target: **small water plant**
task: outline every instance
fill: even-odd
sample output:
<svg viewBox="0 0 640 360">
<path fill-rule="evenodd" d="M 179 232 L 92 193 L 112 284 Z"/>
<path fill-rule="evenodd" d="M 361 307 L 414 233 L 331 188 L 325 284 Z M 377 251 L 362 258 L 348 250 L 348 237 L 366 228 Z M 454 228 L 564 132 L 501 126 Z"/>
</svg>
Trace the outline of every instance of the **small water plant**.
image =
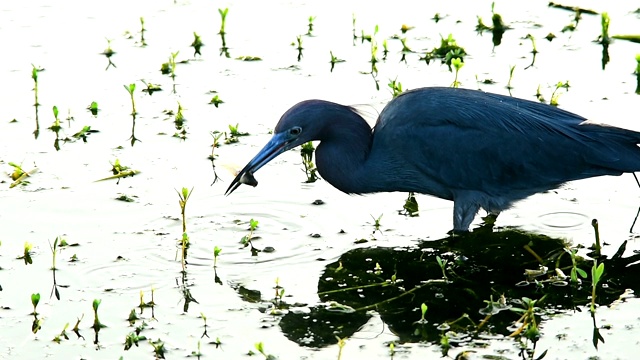
<svg viewBox="0 0 640 360">
<path fill-rule="evenodd" d="M 108 60 L 108 64 L 105 70 L 108 70 L 112 65 L 115 69 L 116 67 L 116 66 L 112 61 L 111 57 L 117 53 L 111 48 L 111 40 L 106 38 L 107 42 L 107 47 L 101 54 L 105 56 Z"/>
<path fill-rule="evenodd" d="M 66 331 L 68 329 L 69 325 L 69 323 L 66 323 L 63 329 L 60 333 L 60 334 L 55 336 L 52 340 L 52 341 L 58 343 L 56 344 L 60 344 L 62 340 L 62 339 L 69 340 L 69 338 Z"/>
<path fill-rule="evenodd" d="M 221 24 L 220 29 L 218 34 L 220 35 L 222 44 L 220 50 L 220 56 L 225 55 L 226 58 L 230 58 L 229 49 L 227 46 L 225 37 L 226 33 L 225 29 L 226 23 L 226 19 L 228 12 L 229 8 L 224 8 L 226 9 L 218 9 L 218 11 L 221 17 Z"/>
<path fill-rule="evenodd" d="M 303 55 L 302 54 L 303 49 L 304 49 L 302 45 L 302 35 L 297 35 L 296 38 L 295 42 L 292 42 L 291 45 L 292 47 L 293 45 L 298 52 L 297 57 L 297 61 L 300 62 Z"/>
<path fill-rule="evenodd" d="M 275 360 L 278 358 L 274 356 L 266 353 L 264 349 L 264 345 L 263 342 L 259 342 L 254 345 L 256 350 L 265 357 L 266 360 Z"/>
<path fill-rule="evenodd" d="M 190 245 L 189 239 L 187 235 L 186 216 L 186 209 L 187 203 L 193 192 L 193 187 L 190 191 L 188 188 L 182 187 L 181 192 L 176 190 L 179 196 L 179 203 L 181 212 L 182 226 L 182 239 L 180 240 L 181 252 L 181 261 L 183 272 L 186 271 L 186 265 L 187 251 Z"/>
<path fill-rule="evenodd" d="M 257 228 L 259 223 L 258 221 L 251 218 L 249 222 L 249 233 L 241 238 L 240 243 L 245 247 L 250 246 L 252 256 L 257 256 L 258 252 L 261 252 L 252 245 L 252 241 L 254 238 L 255 240 L 254 233 Z"/>
<path fill-rule="evenodd" d="M 50 130 L 56 134 L 56 138 L 54 141 L 54 147 L 58 152 L 60 149 L 59 142 L 60 138 L 59 137 L 59 133 L 62 127 L 61 126 L 60 122 L 59 117 L 58 118 L 59 112 L 57 106 L 54 105 L 52 109 L 54 116 L 54 121 L 52 125 L 48 128 Z"/>
<path fill-rule="evenodd" d="M 37 307 L 41 298 L 40 294 L 38 293 L 33 293 L 31 296 L 31 301 L 33 308 L 33 312 L 30 314 L 36 316 L 38 315 L 37 311 Z"/>
<path fill-rule="evenodd" d="M 24 244 L 23 251 L 23 255 L 16 258 L 19 259 L 24 260 L 25 264 L 26 265 L 33 264 L 32 254 L 32 250 L 33 246 L 30 242 L 25 242 Z"/>
<path fill-rule="evenodd" d="M 24 185 L 22 186 L 29 185 L 30 181 L 26 179 L 38 171 L 38 168 L 35 168 L 27 172 L 27 171 L 23 170 L 22 165 L 17 164 L 12 162 L 8 162 L 9 166 L 13 167 L 13 172 L 9 175 L 13 181 L 8 188 L 13 188 L 18 185 Z"/>
<path fill-rule="evenodd" d="M 345 62 L 345 61 L 346 60 L 340 59 L 333 54 L 331 50 L 330 52 L 330 56 L 331 58 L 330 63 L 331 65 L 330 72 L 332 72 L 334 68 L 335 64 Z"/>
<path fill-rule="evenodd" d="M 120 179 L 136 175 L 141 171 L 132 169 L 131 168 L 120 163 L 119 159 L 115 159 L 114 163 L 110 163 L 112 167 L 110 171 L 114 174 L 112 176 L 97 180 L 96 182 L 104 181 L 114 179 L 118 179 L 117 184 L 119 184 Z"/>
<path fill-rule="evenodd" d="M 151 83 L 147 83 L 145 80 L 141 80 L 141 82 L 147 87 L 141 90 L 143 92 L 149 93 L 147 94 L 151 95 L 155 92 L 160 91 L 162 91 L 162 89 L 161 85 Z"/>
<path fill-rule="evenodd" d="M 451 86 L 455 88 L 459 87 L 461 83 L 458 80 L 458 75 L 459 71 L 464 65 L 464 63 L 461 58 L 455 57 L 457 58 L 452 58 L 451 63 L 455 70 L 455 77 L 453 82 Z"/>
<path fill-rule="evenodd" d="M 102 324 L 99 319 L 98 314 L 98 310 L 101 303 L 101 299 L 94 299 L 92 303 L 92 307 L 94 315 L 94 319 L 92 327 L 96 333 L 96 337 L 97 337 L 97 333 L 103 328 L 107 326 L 103 324 Z"/>
<path fill-rule="evenodd" d="M 312 183 L 318 180 L 319 178 L 317 175 L 317 169 L 313 161 L 313 156 L 315 148 L 312 142 L 307 142 L 301 146 L 301 151 L 300 151 L 302 159 L 304 170 L 306 177 L 306 183 Z"/>
<path fill-rule="evenodd" d="M 392 97 L 394 98 L 401 94 L 403 91 L 402 85 L 401 83 L 397 81 L 397 77 L 396 79 L 392 80 L 389 81 L 388 86 L 391 89 L 392 93 Z"/>
<path fill-rule="evenodd" d="M 145 22 L 144 17 L 140 17 L 139 19 L 141 28 L 140 31 L 140 46 L 143 47 L 147 46 L 146 40 L 145 37 L 146 28 L 145 27 Z"/>
<path fill-rule="evenodd" d="M 593 315 L 596 311 L 596 307 L 595 303 L 597 294 L 597 288 L 602 279 L 603 274 L 605 269 L 604 263 L 598 264 L 597 259 L 594 259 L 593 266 L 591 270 L 592 286 L 590 310 Z"/>
<path fill-rule="evenodd" d="M 44 69 L 38 68 L 31 63 L 32 67 L 31 76 L 34 82 L 34 88 L 33 88 L 35 99 L 34 103 L 35 115 L 36 128 L 33 132 L 35 138 L 37 139 L 39 135 L 39 124 L 38 111 L 40 104 L 39 105 L 38 86 L 38 73 Z"/>
<path fill-rule="evenodd" d="M 178 131 L 172 136 L 183 140 L 186 140 L 187 136 L 187 130 L 185 124 L 186 119 L 185 119 L 182 111 L 183 109 L 179 101 L 178 104 L 178 108 L 175 114 L 174 118 L 174 122 L 175 128 Z"/>
<path fill-rule="evenodd" d="M 90 105 L 87 108 L 88 111 L 95 117 L 97 117 L 99 109 L 98 107 L 98 103 L 96 101 L 92 101 Z"/>
<path fill-rule="evenodd" d="M 213 266 L 214 268 L 217 267 L 217 261 L 219 256 L 220 256 L 222 249 L 217 246 L 214 246 L 214 262 Z"/>
<path fill-rule="evenodd" d="M 510 67 L 509 74 L 509 78 L 506 87 L 508 90 L 512 90 L 513 89 L 512 82 L 514 73 L 516 66 L 514 65 Z"/>
<path fill-rule="evenodd" d="M 601 33 L 599 37 L 598 38 L 598 42 L 603 45 L 608 44 L 606 45 L 610 44 L 611 40 L 609 33 L 610 18 L 607 12 L 603 12 L 602 14 L 601 12 Z"/>
<path fill-rule="evenodd" d="M 312 34 L 314 25 L 313 22 L 316 18 L 315 16 L 309 16 L 308 21 L 308 30 L 306 35 L 309 36 L 313 36 Z"/>
<path fill-rule="evenodd" d="M 200 36 L 195 32 L 192 34 L 194 35 L 194 39 L 190 46 L 194 48 L 194 54 L 193 56 L 199 55 L 202 56 L 201 51 L 202 46 L 204 46 L 204 44 L 202 41 Z"/>
<path fill-rule="evenodd" d="M 554 106 L 558 106 L 558 100 L 560 93 L 557 91 L 562 88 L 566 89 L 568 92 L 568 90 L 570 86 L 568 81 L 564 82 L 559 81 L 556 85 L 551 97 L 550 104 L 550 105 Z"/>
<path fill-rule="evenodd" d="M 416 217 L 419 216 L 419 206 L 414 192 L 409 192 L 407 197 L 403 205 L 403 209 L 397 212 L 401 215 L 412 217 Z"/>
<path fill-rule="evenodd" d="M 447 38 L 441 37 L 440 46 L 435 48 L 431 51 L 425 54 L 420 60 L 424 60 L 428 65 L 433 59 L 441 59 L 443 64 L 447 64 L 449 71 L 453 71 L 451 63 L 452 59 L 456 58 L 460 58 L 464 63 L 464 57 L 468 55 L 464 49 L 464 48 L 459 46 L 456 41 L 452 34 L 449 34 Z"/>
<path fill-rule="evenodd" d="M 635 57 L 636 63 L 636 67 L 634 73 L 636 77 L 637 83 L 635 92 L 636 94 L 640 94 L 640 54 L 636 54 Z"/>
<path fill-rule="evenodd" d="M 239 126 L 238 122 L 235 126 L 231 124 L 228 125 L 229 131 L 229 133 L 225 132 L 225 144 L 237 143 L 239 140 L 238 138 L 242 136 L 247 136 L 250 134 L 247 132 L 241 132 L 238 130 Z"/>
<path fill-rule="evenodd" d="M 215 94 L 209 102 L 209 104 L 213 104 L 217 109 L 221 103 L 222 105 L 224 102 L 219 96 L 219 95 Z"/>
<path fill-rule="evenodd" d="M 156 341 L 151 341 L 150 339 L 149 343 L 152 345 L 154 354 L 157 360 L 158 359 L 165 359 L 165 354 L 167 350 L 166 349 L 162 340 L 158 338 Z"/>
<path fill-rule="evenodd" d="M 132 109 L 131 115 L 133 116 L 137 115 L 137 113 L 135 103 L 134 93 L 136 88 L 136 83 L 132 83 L 128 85 L 123 85 L 126 90 L 130 96 L 131 103 Z"/>
</svg>

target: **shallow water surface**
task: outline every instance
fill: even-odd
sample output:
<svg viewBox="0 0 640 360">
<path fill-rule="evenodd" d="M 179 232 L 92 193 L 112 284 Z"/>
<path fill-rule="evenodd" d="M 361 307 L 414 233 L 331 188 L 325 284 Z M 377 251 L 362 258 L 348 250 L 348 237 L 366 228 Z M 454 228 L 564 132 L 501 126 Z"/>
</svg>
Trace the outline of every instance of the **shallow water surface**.
<svg viewBox="0 0 640 360">
<path fill-rule="evenodd" d="M 639 44 L 616 39 L 609 47 L 609 63 L 602 69 L 602 46 L 595 41 L 600 33 L 600 15 L 583 14 L 574 32 L 560 32 L 574 17 L 574 12 L 550 7 L 546 1 L 494 2 L 508 27 L 499 46 L 492 45 L 491 33 L 476 34 L 477 16 L 491 24 L 491 1 L 426 2 L 290 1 L 114 1 L 98 3 L 70 0 L 53 3 L 42 1 L 0 3 L 0 41 L 6 53 L 0 61 L 0 166 L 2 173 L 0 183 L 0 359 L 153 359 L 156 355 L 149 340 L 165 342 L 165 358 L 181 358 L 199 351 L 207 358 L 239 359 L 256 352 L 255 343 L 263 342 L 265 353 L 284 359 L 337 359 L 340 351 L 335 335 L 346 339 L 340 359 L 381 358 L 431 359 L 441 357 L 439 342 L 405 336 L 387 323 L 386 314 L 371 309 L 361 324 L 342 316 L 317 332 L 331 332 L 331 342 L 318 347 L 309 346 L 310 339 L 295 338 L 282 322 L 283 314 L 312 314 L 324 304 L 317 288 L 337 262 L 346 267 L 350 249 L 388 251 L 389 256 L 421 249 L 463 262 L 472 255 L 433 245 L 447 242 L 453 203 L 419 195 L 420 217 L 399 216 L 407 194 L 394 193 L 352 197 L 339 192 L 323 181 L 306 184 L 298 149 L 286 153 L 256 174 L 259 187 L 243 186 L 228 198 L 223 195 L 233 177 L 225 168 L 239 168 L 259 150 L 283 112 L 301 99 L 318 98 L 359 106 L 371 122 L 392 96 L 387 84 L 395 78 L 405 90 L 426 86 L 450 86 L 455 76 L 438 60 L 428 65 L 418 59 L 451 33 L 468 54 L 458 78 L 463 87 L 508 94 L 509 67 L 515 66 L 511 95 L 534 100 L 537 87 L 548 101 L 558 82 L 570 82 L 569 90 L 560 89 L 559 106 L 596 121 L 638 130 L 637 105 L 635 67 Z M 604 254 L 611 258 L 626 240 L 625 258 L 638 253 L 638 226 L 632 228 L 640 203 L 640 192 L 631 175 L 583 180 L 523 201 L 497 219 L 496 233 L 514 228 L 584 246 L 593 244 L 592 218 L 599 221 Z M 602 304 L 594 315 L 605 343 L 592 346 L 593 320 L 582 296 L 574 309 L 542 314 L 536 356 L 548 349 L 546 359 L 630 359 L 640 350 L 639 301 L 630 291 L 618 302 Z M 504 335 L 502 328 L 457 343 L 448 354 L 453 357 L 467 350 L 469 358 L 522 358 L 520 345 L 531 350 L 531 344 Z M 630 4 L 583 1 L 581 6 L 611 15 L 610 35 L 637 33 L 640 17 Z M 183 272 L 178 244 L 183 233 L 177 188 L 194 189 L 186 208 L 187 231 L 191 244 Z M 232 124 L 251 134 L 216 148 L 215 173 L 210 159 L 213 131 L 228 132 Z M 378 44 L 378 89 L 370 73 L 371 44 L 353 36 L 373 35 Z M 141 172 L 133 177 L 95 182 L 108 176 L 115 160 Z M 25 184 L 11 188 L 12 162 L 35 172 Z M 249 219 L 259 220 L 252 245 L 264 250 L 254 257 L 239 241 L 249 233 Z M 220 56 L 220 9 L 228 8 L 226 40 L 230 57 Z M 186 140 L 173 137 L 178 103 L 184 111 Z M 302 36 L 303 56 L 297 61 L 296 36 L 306 34 L 309 16 L 315 16 L 313 36 Z M 78 245 L 58 248 L 54 273 L 51 247 L 56 236 Z M 54 147 L 53 105 L 60 109 L 59 151 Z M 177 51 L 174 81 L 159 69 Z M 140 345 L 124 351 L 126 338 L 140 326 Z M 190 46 L 194 31 L 203 38 L 202 56 L 195 56 Z M 94 332 L 93 299 L 100 299 L 99 319 L 106 327 Z M 136 118 L 132 119 L 131 99 L 123 86 L 135 83 Z M 38 103 L 34 108 L 32 65 L 38 68 Z M 35 333 L 30 296 L 40 293 Z M 83 142 L 72 137 L 86 125 L 95 131 Z M 32 244 L 32 265 L 20 259 L 26 242 Z M 160 85 L 163 91 L 144 94 L 145 82 Z M 395 34 L 413 50 L 402 62 L 401 45 Z M 534 35 L 538 52 L 532 67 L 531 41 L 525 35 Z M 101 110 L 94 117 L 85 109 L 94 100 Z M 331 69 L 329 51 L 345 61 Z M 109 43 L 114 52 L 111 67 L 103 53 Z M 411 323 L 421 318 L 418 307 L 398 309 L 413 312 Z M 140 17 L 144 18 L 146 47 L 141 44 Z M 52 341 L 67 325 L 68 340 Z M 215 93 L 225 102 L 216 107 L 208 103 Z M 238 56 L 259 56 L 263 61 L 237 61 Z M 382 62 L 382 43 L 386 39 L 390 53 Z M 487 299 L 477 299 L 471 306 L 482 310 Z M 131 324 L 127 319 L 132 309 L 140 319 Z M 153 294 L 154 307 L 139 308 L 141 301 L 150 302 Z M 214 246 L 222 249 L 214 269 Z M 478 323 L 483 317 L 475 312 L 467 315 Z M 375 269 L 376 259 L 368 257 L 366 266 Z M 612 285 L 635 289 L 637 282 Z M 402 35 L 403 24 L 416 27 Z M 79 336 L 71 331 L 79 318 Z M 134 202 L 114 200 L 124 194 Z M 553 41 L 544 40 L 548 33 L 557 35 Z M 415 300 L 429 304 L 432 298 Z"/>
</svg>

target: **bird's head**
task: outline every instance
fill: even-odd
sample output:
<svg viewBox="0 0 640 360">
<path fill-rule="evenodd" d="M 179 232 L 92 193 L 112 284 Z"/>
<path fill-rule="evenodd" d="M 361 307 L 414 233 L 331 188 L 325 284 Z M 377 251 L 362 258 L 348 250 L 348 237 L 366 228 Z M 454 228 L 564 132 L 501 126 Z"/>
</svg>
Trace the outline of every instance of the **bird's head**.
<svg viewBox="0 0 640 360">
<path fill-rule="evenodd" d="M 272 138 L 252 160 L 239 172 L 230 185 L 225 194 L 228 195 L 234 191 L 242 184 L 257 186 L 257 180 L 252 175 L 258 170 L 279 155 L 286 151 L 313 140 L 321 140 L 327 123 L 326 119 L 332 117 L 332 112 L 346 107 L 330 102 L 319 100 L 307 100 L 297 104 L 284 113 L 275 128 Z"/>
</svg>

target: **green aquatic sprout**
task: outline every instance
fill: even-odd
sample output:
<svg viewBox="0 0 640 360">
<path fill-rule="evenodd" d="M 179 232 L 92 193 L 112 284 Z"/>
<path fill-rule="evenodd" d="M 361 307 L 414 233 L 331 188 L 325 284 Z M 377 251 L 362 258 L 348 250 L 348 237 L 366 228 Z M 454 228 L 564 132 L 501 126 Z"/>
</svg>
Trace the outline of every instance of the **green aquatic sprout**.
<svg viewBox="0 0 640 360">
<path fill-rule="evenodd" d="M 356 18 L 355 13 L 352 13 L 352 43 L 355 47 L 356 39 L 357 41 L 356 28 Z"/>
<path fill-rule="evenodd" d="M 546 295 L 536 301 L 529 298 L 525 297 L 518 301 L 519 307 L 515 306 L 510 308 L 510 310 L 522 315 L 514 324 L 518 328 L 508 336 L 515 337 L 524 333 L 524 337 L 535 344 L 540 336 L 536 314 L 542 311 L 538 304 L 543 301 Z"/>
<path fill-rule="evenodd" d="M 331 66 L 330 72 L 332 72 L 336 63 L 341 63 L 346 61 L 342 59 L 340 59 L 333 54 L 331 50 L 330 52 L 330 56 L 331 58 L 330 62 Z"/>
<path fill-rule="evenodd" d="M 252 256 L 257 256 L 258 252 L 261 252 L 253 246 L 252 241 L 254 238 L 254 233 L 258 226 L 259 223 L 256 219 L 255 221 L 252 217 L 249 222 L 249 233 L 241 238 L 240 243 L 245 247 L 250 246 L 250 251 L 251 249 Z"/>
<path fill-rule="evenodd" d="M 31 315 L 37 316 L 38 314 L 36 310 L 37 307 L 39 303 L 41 297 L 39 293 L 33 293 L 31 296 L 31 302 L 33 307 L 33 311 Z"/>
<path fill-rule="evenodd" d="M 32 254 L 32 250 L 33 246 L 30 242 L 25 242 L 24 245 L 23 251 L 23 255 L 16 258 L 24 260 L 25 264 L 25 265 L 32 264 L 33 264 Z"/>
<path fill-rule="evenodd" d="M 226 19 L 228 12 L 229 9 L 227 8 L 223 9 L 218 9 L 218 11 L 221 17 L 221 26 L 218 34 L 221 35 L 226 35 L 225 29 L 226 23 Z"/>
<path fill-rule="evenodd" d="M 144 34 L 145 34 L 146 30 L 144 24 L 145 26 L 145 21 L 143 17 L 140 17 L 140 23 L 141 27 L 140 34 L 141 38 L 140 39 L 140 46 L 143 47 L 147 46 L 147 45 Z"/>
<path fill-rule="evenodd" d="M 43 70 L 38 68 L 35 65 L 31 64 L 32 65 L 32 69 L 31 76 L 34 81 L 34 87 L 33 92 L 34 90 L 35 99 L 34 106 L 36 107 L 40 106 L 38 98 L 38 73 Z"/>
<path fill-rule="evenodd" d="M 58 343 L 56 344 L 60 344 L 63 338 L 66 340 L 69 340 L 69 338 L 66 332 L 69 326 L 69 323 L 66 323 L 63 329 L 59 335 L 56 335 L 52 341 Z"/>
<path fill-rule="evenodd" d="M 459 71 L 464 65 L 464 63 L 461 58 L 456 58 L 451 59 L 451 63 L 455 70 L 455 76 L 454 81 L 451 86 L 455 88 L 459 87 L 461 83 L 458 80 L 458 75 Z"/>
<path fill-rule="evenodd" d="M 139 341 L 143 341 L 148 339 L 143 335 L 138 335 L 140 334 L 134 331 L 126 335 L 125 339 L 124 350 L 126 351 L 128 350 L 135 345 L 137 348 L 139 345 Z"/>
<path fill-rule="evenodd" d="M 162 89 L 160 85 L 151 83 L 147 83 L 145 80 L 141 80 L 141 82 L 147 87 L 143 89 L 142 88 L 142 92 L 145 92 L 151 95 L 155 92 L 158 91 L 162 91 Z"/>
<path fill-rule="evenodd" d="M 37 172 L 39 168 L 35 168 L 29 171 L 28 172 L 22 169 L 22 166 L 12 162 L 8 162 L 8 166 L 9 165 L 15 169 L 10 176 L 13 181 L 9 187 L 12 188 L 18 185 L 28 185 L 30 182 L 26 179 Z"/>
<path fill-rule="evenodd" d="M 297 60 L 299 62 L 300 62 L 303 55 L 302 54 L 303 49 L 304 49 L 302 45 L 302 35 L 298 35 L 297 37 L 296 35 L 296 41 L 291 43 L 291 46 L 294 46 L 297 51 L 298 51 Z"/>
<path fill-rule="evenodd" d="M 452 59 L 459 58 L 464 62 L 464 58 L 468 55 L 464 49 L 458 45 L 452 34 L 449 34 L 447 38 L 441 37 L 440 46 L 435 48 L 431 51 L 426 53 L 420 60 L 424 60 L 428 64 L 433 60 L 437 58 L 442 60 L 442 63 L 447 64 L 449 71 L 453 71 L 451 64 Z"/>
<path fill-rule="evenodd" d="M 399 214 L 402 215 L 411 217 L 415 217 L 419 216 L 419 206 L 414 192 L 409 192 L 404 204 L 403 205 L 403 209 L 399 211 Z"/>
<path fill-rule="evenodd" d="M 202 46 L 204 46 L 200 36 L 195 32 L 192 34 L 194 35 L 194 39 L 190 46 L 194 48 L 194 58 L 197 54 L 198 55 L 202 56 L 201 51 Z"/>
<path fill-rule="evenodd" d="M 134 92 L 136 87 L 135 83 L 132 83 L 128 85 L 123 85 L 127 92 L 129 93 L 131 101 L 132 109 L 131 115 L 133 116 L 137 115 L 137 113 L 135 103 Z"/>
<path fill-rule="evenodd" d="M 602 14 L 601 12 L 601 36 L 600 34 L 598 41 L 599 39 L 600 44 L 606 45 L 610 44 L 611 40 L 609 33 L 610 18 L 607 12 L 603 12 Z"/>
<path fill-rule="evenodd" d="M 94 321 L 92 327 L 97 334 L 102 328 L 106 327 L 106 325 L 102 324 L 99 319 L 98 314 L 98 310 L 100 303 L 101 305 L 101 300 L 99 299 L 94 299 L 92 303 L 92 306 L 94 314 Z"/>
<path fill-rule="evenodd" d="M 385 61 L 386 61 L 388 54 L 389 53 L 387 39 L 384 39 L 382 44 L 383 48 L 383 52 L 382 50 L 383 55 L 382 60 Z"/>
<path fill-rule="evenodd" d="M 217 267 L 217 262 L 218 258 L 220 255 L 222 249 L 217 246 L 214 246 L 214 264 L 213 266 L 214 268 Z"/>
<path fill-rule="evenodd" d="M 507 89 L 509 90 L 513 89 L 512 82 L 513 77 L 516 65 L 514 65 L 510 67 L 509 73 L 509 77 L 508 82 L 506 86 Z"/>
<path fill-rule="evenodd" d="M 54 148 L 58 151 L 60 150 L 59 141 L 59 133 L 61 129 L 61 126 L 60 121 L 58 115 L 59 114 L 57 106 L 54 105 L 52 109 L 53 110 L 54 118 L 54 122 L 48 129 L 52 131 L 56 134 L 56 138 L 54 141 Z"/>
<path fill-rule="evenodd" d="M 550 105 L 554 106 L 558 106 L 558 100 L 560 93 L 557 91 L 561 88 L 568 90 L 570 86 L 568 81 L 564 82 L 559 81 L 556 85 L 551 97 Z"/>
<path fill-rule="evenodd" d="M 531 53 L 535 54 L 539 53 L 538 52 L 536 45 L 535 39 L 532 34 L 528 34 L 524 37 L 531 40 L 532 48 L 532 49 Z"/>
<path fill-rule="evenodd" d="M 226 58 L 230 58 L 229 49 L 227 46 L 226 41 L 225 35 L 226 35 L 225 27 L 226 23 L 226 19 L 228 12 L 228 8 L 224 8 L 226 9 L 218 9 L 218 11 L 221 17 L 221 25 L 220 30 L 218 34 L 220 35 L 222 44 L 220 50 L 220 57 L 224 54 Z"/>
<path fill-rule="evenodd" d="M 82 140 L 85 144 L 87 141 L 88 136 L 92 133 L 95 133 L 99 131 L 97 130 L 93 130 L 92 131 L 91 126 L 84 126 L 81 130 L 73 134 L 72 137 L 77 140 L 82 139 Z"/>
<path fill-rule="evenodd" d="M 179 203 L 181 211 L 182 225 L 182 237 L 180 241 L 181 251 L 181 261 L 183 272 L 186 271 L 186 261 L 188 248 L 190 247 L 190 243 L 189 238 L 187 234 L 186 217 L 186 209 L 187 203 L 193 192 L 193 187 L 190 191 L 188 188 L 183 187 L 181 192 L 176 190 L 179 196 Z"/>
<path fill-rule="evenodd" d="M 136 175 L 141 171 L 132 169 L 131 168 L 120 163 L 119 159 L 116 159 L 114 163 L 110 163 L 112 167 L 110 171 L 114 174 L 112 176 L 101 179 L 95 181 L 98 182 L 114 179 L 118 179 L 117 183 L 119 184 L 120 179 Z"/>
<path fill-rule="evenodd" d="M 265 357 L 266 360 L 275 360 L 278 358 L 274 356 L 266 353 L 264 349 L 264 344 L 261 342 L 259 342 L 254 345 L 256 350 Z"/>
<path fill-rule="evenodd" d="M 92 101 L 90 105 L 87 108 L 87 109 L 93 116 L 97 117 L 99 111 L 98 104 L 96 101 Z"/>
<path fill-rule="evenodd" d="M 569 254 L 571 259 L 572 263 L 570 278 L 571 283 L 575 284 L 579 284 L 580 281 L 579 276 L 586 279 L 588 275 L 585 271 L 577 266 L 577 249 L 569 249 L 565 248 L 564 251 Z"/>
<path fill-rule="evenodd" d="M 392 93 L 392 97 L 394 98 L 403 93 L 402 83 L 401 85 L 401 83 L 397 81 L 397 77 L 396 79 L 392 80 L 389 81 L 388 86 L 391 89 Z"/>
<path fill-rule="evenodd" d="M 444 259 L 443 260 L 440 256 L 436 256 L 436 260 L 441 270 L 443 276 L 443 280 L 448 281 L 448 278 L 446 274 L 446 268 L 448 264 L 448 260 Z"/>
<path fill-rule="evenodd" d="M 636 65 L 636 67 L 634 73 L 635 75 L 640 76 L 640 53 L 635 55 Z"/>
<path fill-rule="evenodd" d="M 400 31 L 401 29 L 402 34 L 406 34 L 406 32 L 415 28 L 414 26 L 411 26 L 404 24 L 402 25 Z"/>
<path fill-rule="evenodd" d="M 216 108 L 218 108 L 220 104 L 224 103 L 224 102 L 217 94 L 213 96 L 209 103 L 209 104 L 213 104 Z"/>
<path fill-rule="evenodd" d="M 300 151 L 304 168 L 305 173 L 307 178 L 305 182 L 308 183 L 312 183 L 318 180 L 319 178 L 317 175 L 317 169 L 313 161 L 313 157 L 315 148 L 311 141 L 306 143 L 301 146 L 301 151 Z"/>
<path fill-rule="evenodd" d="M 165 349 L 164 342 L 160 339 L 159 338 L 155 341 L 149 341 L 153 348 L 154 354 L 157 360 L 158 359 L 165 359 L 166 347 Z"/>
<path fill-rule="evenodd" d="M 107 48 L 100 54 L 104 55 L 108 60 L 108 64 L 105 70 L 108 70 L 112 65 L 115 69 L 117 67 L 112 61 L 111 57 L 117 53 L 111 48 L 111 41 L 110 39 L 106 39 L 108 44 L 107 43 Z"/>
<path fill-rule="evenodd" d="M 183 109 L 179 101 L 178 104 L 178 109 L 174 117 L 174 122 L 175 128 L 178 132 L 174 133 L 173 137 L 179 138 L 183 140 L 186 140 L 187 134 L 187 130 L 185 124 L 186 119 L 185 119 L 182 111 Z"/>
<path fill-rule="evenodd" d="M 225 137 L 225 144 L 237 143 L 239 140 L 238 138 L 242 136 L 247 136 L 250 134 L 247 132 L 241 132 L 238 130 L 239 126 L 238 122 L 235 126 L 231 124 L 228 125 L 229 130 L 229 134 L 227 134 L 227 132 L 224 133 Z"/>
<path fill-rule="evenodd" d="M 593 266 L 591 270 L 592 284 L 592 288 L 591 301 L 590 310 L 593 315 L 596 311 L 595 306 L 596 296 L 597 296 L 596 292 L 598 284 L 601 282 L 604 271 L 604 263 L 598 264 L 597 259 L 594 259 Z"/>
<path fill-rule="evenodd" d="M 379 232 L 382 236 L 381 225 L 382 227 L 381 220 L 383 214 L 379 215 L 379 217 L 375 218 L 374 216 L 370 214 L 374 222 L 373 223 L 373 227 L 372 236 L 375 235 L 376 232 Z"/>
<path fill-rule="evenodd" d="M 34 105 L 35 113 L 35 117 L 36 127 L 33 133 L 35 138 L 37 139 L 39 135 L 39 129 L 40 131 L 38 114 L 40 103 L 39 105 L 38 84 L 38 73 L 44 69 L 38 68 L 31 63 L 32 67 L 31 76 L 34 81 L 34 90 L 33 88 L 35 99 Z"/>
<path fill-rule="evenodd" d="M 49 269 L 54 271 L 57 270 L 56 265 L 56 257 L 59 239 L 57 236 L 53 243 L 53 245 L 50 244 L 50 248 L 52 252 L 52 267 Z"/>
<path fill-rule="evenodd" d="M 308 21 L 308 30 L 306 35 L 308 36 L 312 36 L 313 28 L 314 25 L 313 22 L 316 18 L 315 16 L 309 16 Z"/>
</svg>

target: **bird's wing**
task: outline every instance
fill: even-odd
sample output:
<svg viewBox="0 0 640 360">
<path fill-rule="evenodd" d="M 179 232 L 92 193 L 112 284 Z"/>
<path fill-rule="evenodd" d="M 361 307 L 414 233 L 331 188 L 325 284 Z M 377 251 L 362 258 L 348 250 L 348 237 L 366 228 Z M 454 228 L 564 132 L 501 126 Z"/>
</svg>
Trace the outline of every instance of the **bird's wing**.
<svg viewBox="0 0 640 360">
<path fill-rule="evenodd" d="M 440 184 L 440 188 L 483 191 L 492 196 L 506 193 L 528 191 L 532 193 L 553 188 L 566 181 L 606 174 L 618 174 L 622 171 L 592 165 L 595 157 L 616 159 L 615 151 L 597 151 L 592 148 L 600 145 L 597 131 L 584 131 L 585 118 L 544 104 L 493 94 L 470 90 L 442 88 L 425 88 L 408 92 L 394 99 L 382 112 L 374 130 L 373 157 L 403 163 L 409 172 L 406 176 L 418 182 L 422 179 L 427 183 L 434 182 Z M 387 153 L 380 155 L 378 148 Z"/>
</svg>

